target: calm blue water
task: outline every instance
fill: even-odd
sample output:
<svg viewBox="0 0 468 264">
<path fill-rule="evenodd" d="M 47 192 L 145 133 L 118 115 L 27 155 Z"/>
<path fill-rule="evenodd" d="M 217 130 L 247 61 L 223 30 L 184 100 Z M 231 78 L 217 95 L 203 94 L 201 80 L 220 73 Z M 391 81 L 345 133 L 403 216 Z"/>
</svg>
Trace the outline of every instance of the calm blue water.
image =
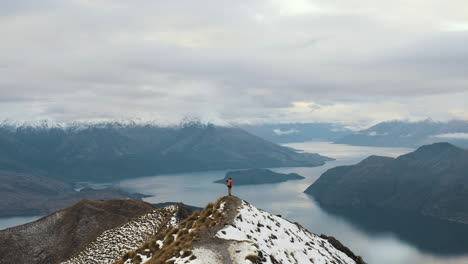
<svg viewBox="0 0 468 264">
<path fill-rule="evenodd" d="M 314 233 L 322 233 L 335 236 L 357 254 L 363 256 L 368 263 L 385 264 L 410 263 L 415 264 L 445 263 L 452 264 L 468 263 L 468 243 L 464 244 L 458 251 L 452 252 L 451 247 L 466 241 L 462 237 L 465 231 L 468 236 L 465 225 L 452 225 L 434 220 L 409 216 L 401 216 L 397 219 L 392 215 L 379 214 L 366 216 L 362 213 L 357 217 L 350 215 L 327 211 L 319 207 L 312 197 L 302 192 L 311 184 L 326 170 L 335 166 L 353 164 L 372 154 L 395 157 L 413 150 L 404 148 L 390 148 L 358 147 L 332 144 L 323 142 L 307 142 L 302 143 L 287 144 L 287 146 L 310 152 L 315 152 L 338 159 L 321 167 L 307 168 L 302 167 L 273 169 L 274 171 L 287 173 L 295 171 L 307 179 L 276 184 L 243 186 L 234 186 L 233 194 L 248 201 L 254 205 L 275 214 L 279 214 L 292 221 L 297 221 Z M 120 182 L 120 186 L 130 191 L 154 195 L 146 199 L 148 202 L 157 203 L 169 201 L 175 201 L 202 207 L 207 203 L 215 200 L 227 192 L 224 185 L 212 183 L 214 181 L 223 178 L 226 171 L 212 171 L 207 172 L 164 175 L 134 179 Z M 444 247 L 448 243 L 454 244 Z M 461 237 L 456 237 L 459 232 Z"/>
</svg>

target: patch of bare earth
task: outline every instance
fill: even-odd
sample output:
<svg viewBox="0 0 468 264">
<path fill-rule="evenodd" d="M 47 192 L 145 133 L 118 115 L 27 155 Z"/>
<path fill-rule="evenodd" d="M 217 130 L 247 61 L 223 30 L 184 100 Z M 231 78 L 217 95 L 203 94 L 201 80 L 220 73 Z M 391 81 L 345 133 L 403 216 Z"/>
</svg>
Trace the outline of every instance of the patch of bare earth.
<svg viewBox="0 0 468 264">
<path fill-rule="evenodd" d="M 228 250 L 229 246 L 234 242 L 216 237 L 216 233 L 222 229 L 227 225 L 233 224 L 234 218 L 238 215 L 238 210 L 241 204 L 241 200 L 234 196 L 225 196 L 220 199 L 220 203 L 224 203 L 223 214 L 223 221 L 219 224 L 213 227 L 205 229 L 200 232 L 200 240 L 194 243 L 193 246 L 195 248 L 204 248 L 211 251 L 218 253 L 222 264 L 230 264 L 232 263 L 230 254 Z"/>
</svg>

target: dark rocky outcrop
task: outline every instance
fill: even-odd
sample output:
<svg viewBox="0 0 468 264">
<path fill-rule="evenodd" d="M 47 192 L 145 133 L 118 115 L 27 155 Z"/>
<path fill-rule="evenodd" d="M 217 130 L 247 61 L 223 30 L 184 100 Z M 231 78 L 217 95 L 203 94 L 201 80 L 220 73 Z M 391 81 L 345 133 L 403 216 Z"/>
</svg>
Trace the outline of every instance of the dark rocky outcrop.
<svg viewBox="0 0 468 264">
<path fill-rule="evenodd" d="M 361 256 L 356 256 L 349 248 L 345 246 L 338 240 L 332 236 L 329 236 L 322 234 L 319 237 L 325 239 L 336 248 L 345 254 L 356 262 L 356 264 L 366 264 L 362 258 Z"/>
<path fill-rule="evenodd" d="M 415 212 L 448 220 L 468 223 L 468 151 L 459 148 L 447 143 L 435 143 L 435 144 L 423 146 L 411 153 L 403 155 L 395 159 L 384 157 L 372 156 L 353 166 L 342 166 L 331 169 L 326 172 L 304 192 L 311 194 L 323 205 L 362 208 L 384 208 Z"/>
</svg>

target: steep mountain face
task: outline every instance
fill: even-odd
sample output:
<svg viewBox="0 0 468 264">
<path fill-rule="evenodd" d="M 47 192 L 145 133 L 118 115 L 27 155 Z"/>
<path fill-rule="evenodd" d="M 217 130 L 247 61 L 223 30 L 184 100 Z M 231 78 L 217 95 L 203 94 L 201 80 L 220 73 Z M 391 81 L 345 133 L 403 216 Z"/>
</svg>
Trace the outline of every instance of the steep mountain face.
<svg viewBox="0 0 468 264">
<path fill-rule="evenodd" d="M 48 177 L 26 173 L 17 173 L 5 171 L 0 171 L 0 216 L 38 215 L 46 215 L 56 211 L 70 206 L 83 199 L 98 199 L 102 200 L 117 199 L 140 199 L 140 195 L 127 193 L 119 189 L 111 188 L 97 190 L 89 189 L 83 189 L 78 192 L 72 189 L 71 185 Z"/>
<path fill-rule="evenodd" d="M 414 122 L 395 121 L 383 122 L 366 129 L 345 136 L 335 141 L 335 143 L 344 144 L 364 146 L 402 147 L 415 147 L 442 141 L 451 143 L 463 147 L 468 147 L 468 121 L 458 120 L 454 120 L 446 122 L 437 122 L 429 120 Z"/>
<path fill-rule="evenodd" d="M 279 124 L 269 124 L 247 125 L 240 125 L 239 127 L 255 135 L 275 143 L 289 143 L 294 142 L 317 141 L 334 141 L 352 133 L 352 131 L 340 124 L 326 123 L 281 123 Z"/>
<path fill-rule="evenodd" d="M 284 263 L 364 263 L 361 258 L 356 256 L 334 238 L 325 236 L 318 236 L 311 233 L 296 223 L 292 223 L 282 218 L 258 209 L 248 203 L 232 196 L 220 198 L 215 204 L 210 203 L 201 213 L 196 212 L 182 222 L 176 227 L 159 233 L 136 250 L 126 253 L 118 263 L 122 264 L 141 263 L 151 264 L 170 263 L 176 264 L 187 263 L 213 264 L 226 263 L 270 263 L 275 264 Z"/>
<path fill-rule="evenodd" d="M 411 153 L 403 155 L 395 159 L 391 158 L 372 156 L 353 166 L 344 166 L 333 168 L 322 174 L 320 178 L 308 188 L 305 192 L 313 195 L 321 204 L 329 206 L 366 208 L 373 207 L 410 211 L 458 222 L 468 223 L 468 151 L 459 148 L 447 143 L 437 143 L 424 146 Z"/>
<path fill-rule="evenodd" d="M 66 260 L 78 252 L 91 242 L 104 231 L 118 227 L 129 222 L 132 218 L 148 214 L 156 210 L 152 205 L 141 201 L 127 200 L 115 200 L 99 201 L 83 200 L 72 207 L 62 210 L 40 219 L 34 222 L 0 231 L 0 263 L 5 264 L 12 263 L 38 263 L 51 264 Z M 148 225 L 155 226 L 151 223 L 150 219 L 159 219 L 159 214 L 153 212 L 154 218 L 146 217 Z M 173 214 L 169 215 L 174 209 L 163 213 L 165 218 L 170 219 Z"/>
<path fill-rule="evenodd" d="M 33 173 L 40 172 L 45 175 L 68 181 L 86 180 L 103 181 L 121 178 L 152 175 L 163 173 L 225 169 L 294 166 L 318 166 L 331 159 L 316 154 L 298 153 L 289 148 L 279 146 L 252 135 L 240 129 L 194 123 L 176 127 L 161 127 L 146 125 L 101 124 L 82 127 L 14 127 L 0 126 L 0 169 Z"/>
<path fill-rule="evenodd" d="M 222 179 L 214 182 L 221 183 L 225 184 L 228 179 L 232 178 L 234 185 L 248 185 L 263 184 L 283 182 L 290 180 L 297 180 L 304 179 L 304 177 L 299 175 L 295 173 L 291 173 L 287 174 L 279 173 L 266 169 L 248 169 L 250 170 L 231 171 L 226 173 L 226 176 Z"/>
</svg>

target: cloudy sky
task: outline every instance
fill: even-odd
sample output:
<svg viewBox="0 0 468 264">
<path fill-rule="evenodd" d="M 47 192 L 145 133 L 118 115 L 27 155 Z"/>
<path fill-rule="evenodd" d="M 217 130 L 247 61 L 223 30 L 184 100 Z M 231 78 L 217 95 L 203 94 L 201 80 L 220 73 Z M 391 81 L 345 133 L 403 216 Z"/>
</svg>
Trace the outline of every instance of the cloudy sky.
<svg viewBox="0 0 468 264">
<path fill-rule="evenodd" d="M 366 125 L 389 119 L 468 119 L 468 2 L 456 0 L 447 1 L 437 0 L 347 0 L 227 1 L 81 0 L 16 0 L 0 2 L 0 119 L 24 121 L 47 119 L 59 122 L 88 120 L 133 119 L 167 122 L 194 117 L 217 123 L 270 122 L 341 122 L 353 125 Z"/>
</svg>

